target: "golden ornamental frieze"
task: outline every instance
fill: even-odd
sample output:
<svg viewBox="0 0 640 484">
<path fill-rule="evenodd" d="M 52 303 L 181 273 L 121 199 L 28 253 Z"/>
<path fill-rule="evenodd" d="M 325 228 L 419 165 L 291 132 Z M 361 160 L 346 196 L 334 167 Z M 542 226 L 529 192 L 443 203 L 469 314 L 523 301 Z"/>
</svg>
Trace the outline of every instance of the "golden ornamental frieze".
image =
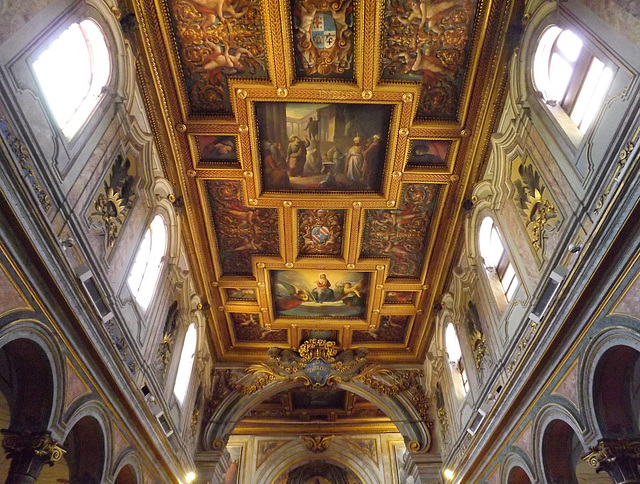
<svg viewBox="0 0 640 484">
<path fill-rule="evenodd" d="M 544 254 L 544 246 L 547 233 L 560 224 L 561 218 L 557 205 L 537 168 L 529 158 L 523 159 L 517 156 L 512 163 L 512 183 L 515 188 L 514 201 L 519 214 L 524 224 L 532 246 L 536 253 L 540 255 Z"/>
</svg>

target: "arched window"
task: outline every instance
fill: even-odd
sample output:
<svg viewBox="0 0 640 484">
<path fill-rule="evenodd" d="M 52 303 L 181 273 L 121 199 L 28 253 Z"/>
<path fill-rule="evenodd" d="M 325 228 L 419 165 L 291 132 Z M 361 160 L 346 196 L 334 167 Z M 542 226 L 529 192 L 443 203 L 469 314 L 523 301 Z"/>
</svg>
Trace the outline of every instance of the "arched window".
<svg viewBox="0 0 640 484">
<path fill-rule="evenodd" d="M 74 23 L 57 38 L 32 64 L 39 84 L 48 104 L 52 114 L 65 136 L 70 141 L 89 117 L 96 106 L 110 77 L 111 71 L 111 61 L 104 34 L 95 21 L 87 19 L 79 23 Z"/>
<path fill-rule="evenodd" d="M 186 333 L 182 349 L 174 387 L 174 394 L 181 406 L 184 402 L 188 388 L 197 347 L 197 333 L 195 324 L 191 323 Z"/>
<path fill-rule="evenodd" d="M 462 389 L 466 395 L 469 391 L 469 384 L 467 374 L 464 365 L 461 348 L 459 342 L 454 325 L 450 323 L 446 326 L 445 337 L 445 341 L 446 349 L 454 378 L 459 378 L 462 385 Z"/>
<path fill-rule="evenodd" d="M 582 134 L 586 132 L 601 106 L 613 78 L 613 70 L 606 65 L 606 59 L 597 58 L 573 31 L 555 26 L 551 26 L 542 35 L 537 47 L 533 64 L 533 76 L 535 87 L 540 91 L 545 102 L 552 107 L 561 107 Z M 561 112 L 557 110 L 553 113 L 557 116 Z"/>
<path fill-rule="evenodd" d="M 492 218 L 488 216 L 483 219 L 479 233 L 479 249 L 487 270 L 494 272 L 498 278 L 502 286 L 503 292 L 508 302 L 514 295 L 519 283 L 516 273 L 502 242 L 501 238 Z"/>
<path fill-rule="evenodd" d="M 142 309 L 146 310 L 154 293 L 161 270 L 166 247 L 167 232 L 164 220 L 159 214 L 153 220 L 143 239 L 136 256 L 134 263 L 127 281 L 134 297 Z"/>
</svg>

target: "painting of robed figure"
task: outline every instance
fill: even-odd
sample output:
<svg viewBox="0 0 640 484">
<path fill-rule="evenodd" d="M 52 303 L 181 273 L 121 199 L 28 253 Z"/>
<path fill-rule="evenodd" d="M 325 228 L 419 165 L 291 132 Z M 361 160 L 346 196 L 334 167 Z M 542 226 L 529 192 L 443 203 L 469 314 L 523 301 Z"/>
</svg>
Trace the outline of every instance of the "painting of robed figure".
<svg viewBox="0 0 640 484">
<path fill-rule="evenodd" d="M 315 270 L 277 270 L 271 272 L 272 291 L 276 317 L 323 318 L 361 318 L 365 316 L 369 290 L 369 273 L 338 271 L 331 271 L 319 272 Z"/>
<path fill-rule="evenodd" d="M 387 148 L 387 141 L 392 105 L 330 104 L 259 102 L 255 105 L 258 122 L 263 190 L 268 191 L 380 191 Z"/>
</svg>

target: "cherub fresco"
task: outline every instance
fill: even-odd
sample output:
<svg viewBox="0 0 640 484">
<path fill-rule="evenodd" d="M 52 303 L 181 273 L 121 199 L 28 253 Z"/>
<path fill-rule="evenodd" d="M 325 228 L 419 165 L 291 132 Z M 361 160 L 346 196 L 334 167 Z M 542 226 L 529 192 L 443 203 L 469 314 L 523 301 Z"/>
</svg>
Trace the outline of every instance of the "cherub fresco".
<svg viewBox="0 0 640 484">
<path fill-rule="evenodd" d="M 418 111 L 418 117 L 433 117 L 452 118 L 455 114 L 466 68 L 467 54 L 476 5 L 476 0 L 387 0 L 384 20 L 382 77 L 391 80 L 420 80 L 424 86 L 421 95 Z"/>
<path fill-rule="evenodd" d="M 171 13 L 186 83 L 192 108 L 197 112 L 204 113 L 231 112 L 227 80 L 229 76 L 239 75 L 252 78 L 268 78 L 260 8 L 258 0 L 171 0 Z"/>
<path fill-rule="evenodd" d="M 420 275 L 424 261 L 429 226 L 438 191 L 438 185 L 416 184 L 408 184 L 403 186 L 402 199 L 397 209 L 366 210 L 362 249 L 362 257 L 377 257 L 386 256 L 390 257 L 390 277 L 409 277 L 414 278 Z"/>
<path fill-rule="evenodd" d="M 251 262 L 251 254 L 273 255 L 279 252 L 278 217 L 276 209 L 256 208 L 250 208 L 243 205 L 241 194 L 241 182 L 233 180 L 210 180 L 207 186 L 211 206 L 221 265 L 224 274 L 247 275 L 252 273 Z"/>
</svg>

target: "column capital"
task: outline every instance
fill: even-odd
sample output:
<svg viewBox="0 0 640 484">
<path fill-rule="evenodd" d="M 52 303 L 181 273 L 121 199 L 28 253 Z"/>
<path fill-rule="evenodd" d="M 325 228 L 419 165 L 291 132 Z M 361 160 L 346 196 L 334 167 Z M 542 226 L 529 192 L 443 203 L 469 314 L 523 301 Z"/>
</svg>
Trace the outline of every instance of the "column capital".
<svg viewBox="0 0 640 484">
<path fill-rule="evenodd" d="M 35 482 L 43 465 L 48 464 L 52 466 L 56 461 L 60 460 L 66 451 L 58 445 L 57 441 L 51 438 L 50 431 L 33 432 L 29 431 L 15 431 L 2 429 L 3 436 L 2 443 L 7 459 L 11 459 L 10 467 L 6 482 L 12 484 L 26 484 Z"/>
<path fill-rule="evenodd" d="M 589 453 L 582 458 L 589 463 L 598 473 L 604 470 L 608 473 L 615 483 L 640 483 L 640 474 L 638 471 L 638 465 L 640 462 L 640 438 L 633 439 L 623 438 L 618 439 L 603 439 L 599 441 L 597 446 L 591 447 Z"/>
<path fill-rule="evenodd" d="M 2 444 L 8 459 L 12 459 L 19 454 L 25 452 L 30 452 L 42 459 L 44 463 L 50 465 L 62 458 L 66 450 L 59 446 L 56 440 L 52 439 L 49 431 L 41 432 L 19 432 L 2 429 L 1 431 L 3 435 Z"/>
</svg>

